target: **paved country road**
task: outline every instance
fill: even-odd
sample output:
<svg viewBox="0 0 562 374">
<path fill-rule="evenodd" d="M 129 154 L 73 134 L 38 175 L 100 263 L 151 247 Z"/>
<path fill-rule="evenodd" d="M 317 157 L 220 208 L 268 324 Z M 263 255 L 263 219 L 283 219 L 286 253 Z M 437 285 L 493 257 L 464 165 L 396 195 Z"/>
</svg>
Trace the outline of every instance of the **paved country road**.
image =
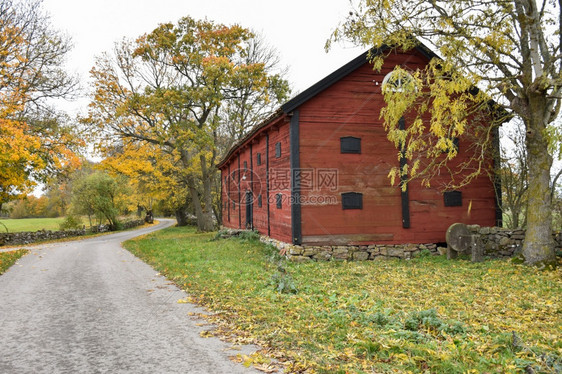
<svg viewBox="0 0 562 374">
<path fill-rule="evenodd" d="M 174 224 L 173 220 L 163 220 L 158 226 L 82 240 L 30 247 L 32 251 L 0 277 L 0 373 L 244 373 L 255 372 L 229 360 L 228 356 L 251 353 L 256 347 L 234 347 L 215 338 L 201 338 L 199 333 L 210 326 L 196 326 L 202 322 L 187 314 L 204 311 L 194 305 L 176 303 L 187 295 L 119 245 L 121 241 Z"/>
</svg>

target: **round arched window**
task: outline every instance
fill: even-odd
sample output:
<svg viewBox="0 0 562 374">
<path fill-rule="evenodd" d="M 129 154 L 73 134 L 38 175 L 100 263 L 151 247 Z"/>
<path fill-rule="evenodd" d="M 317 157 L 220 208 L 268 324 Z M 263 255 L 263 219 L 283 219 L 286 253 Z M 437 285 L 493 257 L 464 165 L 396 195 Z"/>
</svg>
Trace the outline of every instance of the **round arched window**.
<svg viewBox="0 0 562 374">
<path fill-rule="evenodd" d="M 401 92 L 413 90 L 416 90 L 414 79 L 411 74 L 406 71 L 402 70 L 393 70 L 385 76 L 382 83 L 382 90 L 389 90 L 393 92 Z"/>
</svg>

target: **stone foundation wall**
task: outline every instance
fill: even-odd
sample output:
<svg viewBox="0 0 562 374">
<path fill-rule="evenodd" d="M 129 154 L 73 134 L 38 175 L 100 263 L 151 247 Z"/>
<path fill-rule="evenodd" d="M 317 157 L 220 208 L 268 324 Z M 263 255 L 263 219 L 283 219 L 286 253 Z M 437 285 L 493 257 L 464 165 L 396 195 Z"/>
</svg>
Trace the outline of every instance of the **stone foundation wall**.
<svg viewBox="0 0 562 374">
<path fill-rule="evenodd" d="M 90 230 L 83 229 L 58 231 L 43 230 L 32 232 L 0 233 L 0 246 L 5 245 L 15 245 L 28 244 L 40 241 L 51 240 L 83 236 Z M 132 220 L 128 221 L 122 222 L 123 228 L 126 229 L 136 227 L 144 224 L 144 220 Z M 109 231 L 109 225 L 100 225 L 92 227 L 91 232 L 105 232 Z"/>
<path fill-rule="evenodd" d="M 426 251 L 433 255 L 437 255 L 441 254 L 440 250 L 437 245 L 432 243 L 424 244 L 407 244 L 395 245 L 375 244 L 371 245 L 325 246 L 301 246 L 285 243 L 268 237 L 262 236 L 260 240 L 266 244 L 270 244 L 276 247 L 292 261 L 296 262 L 340 260 L 354 261 L 377 260 L 392 258 L 405 259 L 411 259 L 423 251 Z"/>
<path fill-rule="evenodd" d="M 300 246 L 287 243 L 265 236 L 261 236 L 260 241 L 272 245 L 277 248 L 293 262 L 343 260 L 352 261 L 377 260 L 391 258 L 410 259 L 424 251 L 428 252 L 432 255 L 446 255 L 446 248 L 433 243 L 421 244 L 406 244 L 388 245 L 384 244 L 335 246 Z M 496 227 L 481 227 L 477 225 L 468 225 L 471 234 L 479 234 L 483 245 L 485 258 L 508 258 L 520 253 L 525 233 L 524 229 L 508 229 Z M 557 251 L 562 250 L 562 232 L 554 232 L 553 236 Z M 229 236 L 236 235 L 244 230 L 225 229 Z"/>
</svg>

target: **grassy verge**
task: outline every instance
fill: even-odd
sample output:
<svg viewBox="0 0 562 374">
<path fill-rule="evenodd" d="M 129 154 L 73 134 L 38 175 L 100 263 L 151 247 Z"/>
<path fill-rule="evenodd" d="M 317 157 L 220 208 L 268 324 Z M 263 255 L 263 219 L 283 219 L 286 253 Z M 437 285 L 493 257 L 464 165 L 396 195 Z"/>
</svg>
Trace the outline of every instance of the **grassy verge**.
<svg viewBox="0 0 562 374">
<path fill-rule="evenodd" d="M 440 257 L 421 257 L 410 261 L 334 262 L 279 265 L 275 250 L 254 240 L 226 239 L 212 241 L 213 235 L 196 233 L 194 228 L 171 228 L 126 242 L 126 248 L 153 266 L 189 292 L 193 300 L 205 305 L 215 312 L 222 326 L 227 326 L 239 336 L 252 339 L 269 348 L 270 354 L 284 362 L 286 372 L 364 373 L 383 372 L 480 373 L 485 372 L 559 372 L 562 368 L 562 271 L 546 272 L 504 261 L 492 261 L 476 264 L 461 260 L 450 262 Z M 245 357 L 246 363 L 263 363 L 264 357 Z"/>
<path fill-rule="evenodd" d="M 29 252 L 29 251 L 22 249 L 13 251 L 5 252 L 0 252 L 0 275 L 6 272 L 8 268 L 12 266 L 17 260 Z"/>
</svg>

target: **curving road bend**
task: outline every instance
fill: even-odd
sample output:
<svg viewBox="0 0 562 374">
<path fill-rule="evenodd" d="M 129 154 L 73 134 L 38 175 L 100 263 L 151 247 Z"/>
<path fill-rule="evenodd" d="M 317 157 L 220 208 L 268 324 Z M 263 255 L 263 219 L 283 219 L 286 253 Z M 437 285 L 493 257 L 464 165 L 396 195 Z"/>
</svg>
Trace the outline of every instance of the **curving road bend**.
<svg viewBox="0 0 562 374">
<path fill-rule="evenodd" d="M 202 338 L 199 332 L 210 328 L 187 314 L 205 312 L 195 305 L 176 302 L 187 295 L 150 267 L 121 247 L 120 243 L 127 239 L 172 225 L 173 220 L 162 220 L 157 226 L 83 240 L 30 247 L 32 251 L 0 277 L 0 373 L 225 373 L 251 373 L 258 372 L 233 362 L 228 357 L 239 353 L 248 354 L 256 350 L 254 346 L 234 347 L 215 338 Z"/>
</svg>

